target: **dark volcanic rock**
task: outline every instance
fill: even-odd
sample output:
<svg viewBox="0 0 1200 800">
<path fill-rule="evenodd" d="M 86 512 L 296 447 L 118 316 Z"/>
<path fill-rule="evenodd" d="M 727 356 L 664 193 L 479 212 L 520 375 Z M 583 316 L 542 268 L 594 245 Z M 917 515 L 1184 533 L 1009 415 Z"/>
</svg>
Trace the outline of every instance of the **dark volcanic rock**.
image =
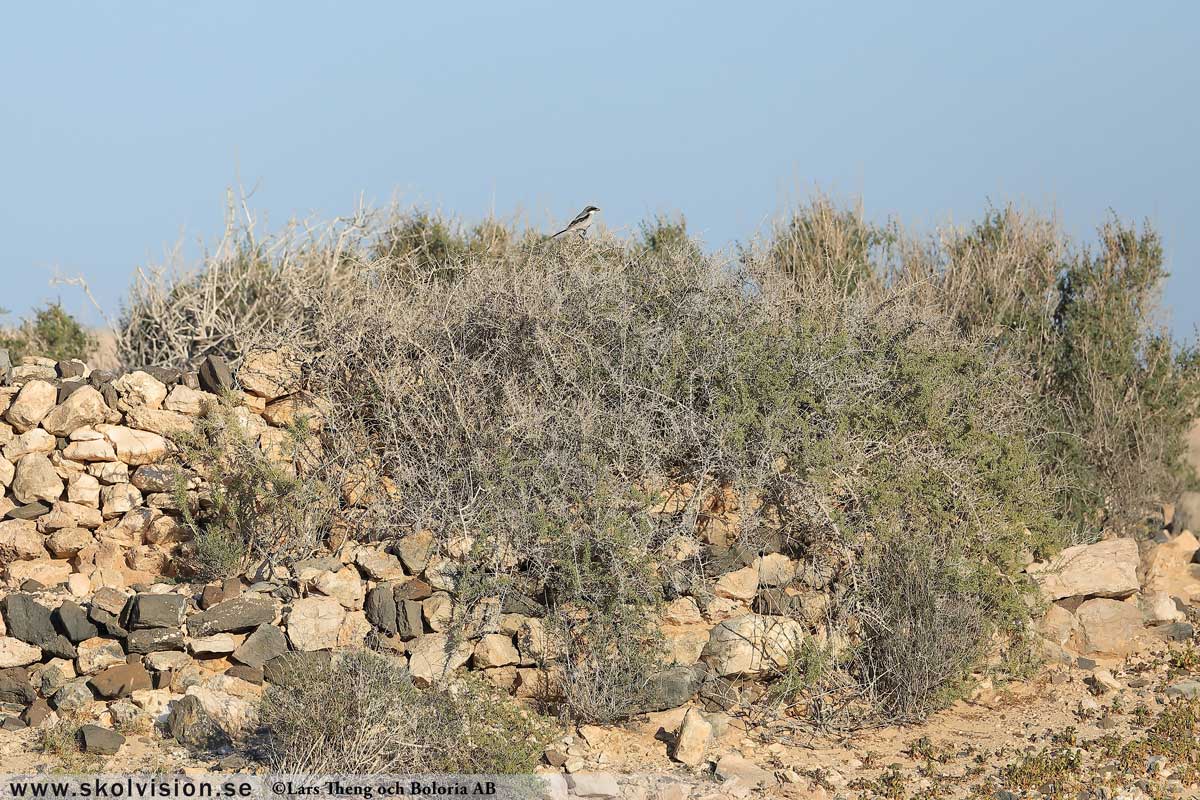
<svg viewBox="0 0 1200 800">
<path fill-rule="evenodd" d="M 99 630 L 88 618 L 84 609 L 76 603 L 71 601 L 64 601 L 52 614 L 53 620 L 59 630 L 74 644 L 99 635 Z"/>
<path fill-rule="evenodd" d="M 367 595 L 364 606 L 365 614 L 373 626 L 387 634 L 395 634 L 397 630 L 395 590 L 392 584 L 381 584 L 370 590 Z"/>
<path fill-rule="evenodd" d="M 186 597 L 176 594 L 136 594 L 126 607 L 122 622 L 128 630 L 133 631 L 150 628 L 178 628 L 183 622 L 187 607 Z"/>
<path fill-rule="evenodd" d="M 232 654 L 232 658 L 249 667 L 260 669 L 269 661 L 287 652 L 288 648 L 286 636 L 280 628 L 272 624 L 264 624 L 257 628 Z"/>
<path fill-rule="evenodd" d="M 33 702 L 36 697 L 36 693 L 30 683 L 30 674 L 26 669 L 19 667 L 0 669 L 0 703 L 11 703 L 21 705 L 26 705 Z"/>
<path fill-rule="evenodd" d="M 81 727 L 79 734 L 84 751 L 91 754 L 110 755 L 116 754 L 125 741 L 125 737 L 115 731 L 92 724 L 86 724 Z"/>
<path fill-rule="evenodd" d="M 690 701 L 700 690 L 707 676 L 707 669 L 702 663 L 691 666 L 678 666 L 663 670 L 651 676 L 647 686 L 645 700 L 639 710 L 643 712 L 656 712 L 678 707 Z"/>
<path fill-rule="evenodd" d="M 50 512 L 50 506 L 43 502 L 39 501 L 35 501 L 9 510 L 5 516 L 10 519 L 29 520 L 34 520 Z"/>
<path fill-rule="evenodd" d="M 31 595 L 21 592 L 8 595 L 4 602 L 4 617 L 8 630 L 7 635 L 42 648 L 44 654 L 64 658 L 74 658 L 76 654 L 75 647 L 68 639 L 57 632 L 52 621 L 51 611 L 35 601 Z"/>
<path fill-rule="evenodd" d="M 201 389 L 214 394 L 219 394 L 234 387 L 234 382 L 232 374 L 225 360 L 218 356 L 209 356 L 199 365 L 198 376 Z"/>
<path fill-rule="evenodd" d="M 185 649 L 185 639 L 181 630 L 166 628 L 149 628 L 130 632 L 126 640 L 126 647 L 129 652 L 145 654 L 160 651 Z"/>
<path fill-rule="evenodd" d="M 148 689 L 153 686 L 149 672 L 141 664 L 125 664 L 110 667 L 91 677 L 88 682 L 97 695 L 106 699 L 113 699 L 127 696 L 137 689 Z"/>
<path fill-rule="evenodd" d="M 276 603 L 271 598 L 255 594 L 248 594 L 221 602 L 202 612 L 191 616 L 187 620 L 188 632 L 194 637 L 206 636 L 212 633 L 245 631 L 274 621 L 276 614 Z"/>
</svg>

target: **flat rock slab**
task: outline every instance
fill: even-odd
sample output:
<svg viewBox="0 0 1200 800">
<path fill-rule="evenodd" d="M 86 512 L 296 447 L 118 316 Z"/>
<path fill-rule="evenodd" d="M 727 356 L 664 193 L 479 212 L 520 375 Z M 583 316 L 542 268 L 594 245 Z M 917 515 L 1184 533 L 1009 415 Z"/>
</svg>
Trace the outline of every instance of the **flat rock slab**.
<svg viewBox="0 0 1200 800">
<path fill-rule="evenodd" d="M 110 667 L 91 677 L 88 682 L 97 695 L 106 699 L 113 699 L 130 695 L 135 690 L 152 688 L 152 683 L 150 675 L 144 667 L 139 664 L 127 664 Z"/>
<path fill-rule="evenodd" d="M 90 754 L 109 755 L 116 754 L 125 741 L 125 737 L 113 730 L 88 723 L 80 728 L 80 738 L 84 751 Z"/>
<path fill-rule="evenodd" d="M 275 619 L 277 611 L 276 602 L 270 597 L 253 594 L 246 594 L 216 604 L 206 610 L 187 619 L 187 627 L 190 634 L 194 637 L 206 636 L 214 633 L 248 631 L 264 624 L 272 623 Z"/>
<path fill-rule="evenodd" d="M 1120 538 L 1087 545 L 1078 545 L 1067 548 L 1050 561 L 1031 565 L 1027 571 L 1036 580 L 1047 599 L 1053 601 L 1070 597 L 1090 597 L 1121 598 L 1130 596 L 1139 590 L 1140 584 L 1137 574 L 1140 558 L 1136 542 L 1129 538 Z"/>
</svg>

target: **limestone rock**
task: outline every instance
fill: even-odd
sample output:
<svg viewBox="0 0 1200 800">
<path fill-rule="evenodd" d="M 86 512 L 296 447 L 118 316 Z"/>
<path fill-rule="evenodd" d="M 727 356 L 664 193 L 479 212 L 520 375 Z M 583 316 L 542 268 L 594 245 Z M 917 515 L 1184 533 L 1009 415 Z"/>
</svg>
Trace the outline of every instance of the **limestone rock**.
<svg viewBox="0 0 1200 800">
<path fill-rule="evenodd" d="M 37 426 L 57 403 L 57 390 L 53 384 L 40 380 L 31 380 L 24 385 L 11 403 L 5 416 L 7 420 L 18 433 L 22 433 Z"/>
<path fill-rule="evenodd" d="M 1027 570 L 1039 584 L 1044 595 L 1051 601 L 1071 597 L 1091 597 L 1122 598 L 1134 594 L 1140 587 L 1137 572 L 1140 559 L 1136 542 L 1132 539 L 1122 538 L 1086 545 L 1078 545 L 1067 548 L 1049 562 L 1031 565 Z"/>
<path fill-rule="evenodd" d="M 66 399 L 51 410 L 41 422 L 41 426 L 53 436 L 68 436 L 78 429 L 105 422 L 111 410 L 105 402 L 102 395 L 92 386 L 83 386 L 70 394 Z"/>
<path fill-rule="evenodd" d="M 294 649 L 304 651 L 331 649 L 336 646 L 338 633 L 345 616 L 345 610 L 337 599 L 329 597 L 307 597 L 294 602 L 287 621 L 287 635 Z"/>
<path fill-rule="evenodd" d="M 129 466 L 154 463 L 162 459 L 167 454 L 167 441 L 161 436 L 152 432 L 134 430 L 128 427 L 104 424 L 95 426 L 114 447 L 119 461 Z"/>
<path fill-rule="evenodd" d="M 703 761 L 705 750 L 712 733 L 712 726 L 698 709 L 692 707 L 686 713 L 677 733 L 671 757 L 675 760 L 688 766 L 696 767 Z"/>
<path fill-rule="evenodd" d="M 416 638 L 411 645 L 409 657 L 409 670 L 415 680 L 430 684 L 448 675 L 458 668 L 466 664 L 473 654 L 473 650 L 469 643 L 461 641 L 452 644 L 450 636 L 439 633 L 428 633 Z"/>
<path fill-rule="evenodd" d="M 22 560 L 46 558 L 45 538 L 38 532 L 35 522 L 24 520 L 0 520 L 0 563 Z"/>
<path fill-rule="evenodd" d="M 108 667 L 125 663 L 126 659 L 125 653 L 119 641 L 113 639 L 103 638 L 97 636 L 80 642 L 77 647 L 76 667 L 79 674 L 84 675 L 92 674 Z"/>
<path fill-rule="evenodd" d="M 246 355 L 237 375 L 238 382 L 245 391 L 270 401 L 299 391 L 301 374 L 299 359 L 292 353 L 285 351 L 256 351 Z"/>
<path fill-rule="evenodd" d="M 400 560 L 394 556 L 377 549 L 364 547 L 358 550 L 355 556 L 355 562 L 370 578 L 380 581 L 394 580 L 405 576 Z"/>
<path fill-rule="evenodd" d="M 489 634 L 482 637 L 475 647 L 473 655 L 473 666 L 480 669 L 492 667 L 498 667 L 516 664 L 519 660 L 519 655 L 511 637 L 501 634 Z"/>
<path fill-rule="evenodd" d="M 715 582 L 714 593 L 719 597 L 746 602 L 752 601 L 758 592 L 759 580 L 759 572 L 752 565 L 738 570 L 724 574 Z"/>
<path fill-rule="evenodd" d="M 26 504 L 38 501 L 55 502 L 63 493 L 64 485 L 49 459 L 42 453 L 32 453 L 22 457 L 17 463 L 11 487 L 14 497 L 19 503 Z"/>
<path fill-rule="evenodd" d="M 6 636 L 0 636 L 0 669 L 24 666 L 41 661 L 42 651 L 40 647 L 26 643 L 18 639 Z"/>
<path fill-rule="evenodd" d="M 160 408 L 167 395 L 167 389 L 163 383 L 147 373 L 139 370 L 121 376 L 112 385 L 119 395 L 118 409 L 125 412 L 138 407 L 144 407 L 154 409 Z"/>
<path fill-rule="evenodd" d="M 1192 563 L 1200 549 L 1200 542 L 1191 531 L 1185 530 L 1167 542 L 1155 546 L 1148 552 L 1144 561 L 1145 569 L 1145 593 L 1159 593 L 1179 598 L 1186 604 L 1191 604 L 1194 599 L 1200 599 L 1200 579 L 1192 573 Z"/>
<path fill-rule="evenodd" d="M 780 617 L 746 614 L 720 623 L 713 628 L 701 657 L 719 676 L 742 675 L 757 675 L 764 671 L 785 666 L 805 637 L 804 629 L 798 622 Z"/>
<path fill-rule="evenodd" d="M 1079 622 L 1080 630 L 1079 636 L 1080 644 L 1079 651 L 1087 655 L 1123 656 L 1136 651 L 1143 631 L 1143 616 L 1137 605 L 1104 598 L 1085 601 L 1077 610 L 1075 615 Z"/>
<path fill-rule="evenodd" d="M 363 608 L 365 592 L 364 585 L 358 571 L 351 566 L 347 566 L 336 572 L 323 572 L 318 574 L 313 581 L 314 588 L 323 595 L 334 598 L 347 610 L 359 610 Z"/>
</svg>

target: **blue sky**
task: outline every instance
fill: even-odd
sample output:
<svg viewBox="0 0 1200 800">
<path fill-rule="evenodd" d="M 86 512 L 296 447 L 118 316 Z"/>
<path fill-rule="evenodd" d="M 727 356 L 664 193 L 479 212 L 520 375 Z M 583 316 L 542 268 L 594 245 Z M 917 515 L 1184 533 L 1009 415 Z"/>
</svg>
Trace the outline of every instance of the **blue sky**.
<svg viewBox="0 0 1200 800">
<path fill-rule="evenodd" d="M 1111 210 L 1128 219 L 1150 219 L 1163 235 L 1172 274 L 1166 298 L 1176 332 L 1189 334 L 1200 321 L 1200 3 L 888 3 L 508 2 L 502 3 L 126 2 L 24 3 L 7 6 L 0 41 L 0 305 L 19 313 L 53 298 L 94 320 L 79 292 L 48 283 L 53 274 L 84 275 L 107 310 L 115 313 L 136 266 L 159 262 L 174 244 L 214 239 L 221 230 L 225 187 L 239 178 L 269 228 L 296 217 L 349 214 L 358 199 L 426 203 L 473 221 L 493 210 L 548 229 L 590 202 L 600 206 L 607 226 L 626 231 L 657 212 L 680 213 L 712 248 L 751 236 L 792 201 L 820 188 L 840 198 L 861 198 L 868 214 L 919 229 L 977 218 L 986 205 L 1010 200 L 1058 215 L 1070 233 L 1086 238 Z"/>
</svg>

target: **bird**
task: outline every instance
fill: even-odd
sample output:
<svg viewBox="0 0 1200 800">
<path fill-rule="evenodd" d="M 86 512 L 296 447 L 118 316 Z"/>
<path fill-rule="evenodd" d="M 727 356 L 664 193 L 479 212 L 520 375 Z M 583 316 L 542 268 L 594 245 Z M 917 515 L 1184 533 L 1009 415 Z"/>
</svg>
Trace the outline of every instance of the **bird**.
<svg viewBox="0 0 1200 800">
<path fill-rule="evenodd" d="M 588 205 L 563 229 L 553 235 L 551 238 L 556 238 L 561 235 L 570 232 L 578 232 L 581 238 L 585 237 L 588 229 L 592 224 L 595 213 L 601 210 L 597 207 L 592 205 Z"/>
</svg>

